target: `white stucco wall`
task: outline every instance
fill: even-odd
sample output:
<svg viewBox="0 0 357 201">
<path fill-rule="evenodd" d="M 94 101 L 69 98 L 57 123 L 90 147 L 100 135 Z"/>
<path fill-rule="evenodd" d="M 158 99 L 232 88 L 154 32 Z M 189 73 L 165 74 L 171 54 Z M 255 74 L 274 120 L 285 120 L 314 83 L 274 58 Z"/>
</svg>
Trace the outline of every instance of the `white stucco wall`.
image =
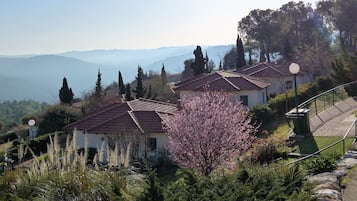
<svg viewBox="0 0 357 201">
<path fill-rule="evenodd" d="M 156 138 L 157 145 L 157 149 L 164 148 L 166 148 L 167 144 L 168 146 L 169 141 L 168 137 L 166 133 L 153 133 L 149 135 L 151 139 L 152 138 Z"/>
<path fill-rule="evenodd" d="M 266 89 L 262 89 L 260 90 L 249 90 L 235 91 L 225 92 L 227 95 L 232 97 L 232 99 L 236 101 L 240 101 L 240 96 L 248 96 L 248 107 L 252 107 L 258 104 L 261 104 L 266 103 L 267 100 L 266 95 Z M 198 95 L 204 92 L 196 91 L 180 91 L 179 94 L 180 94 L 181 104 L 185 104 L 188 100 L 191 95 L 193 94 Z"/>
</svg>

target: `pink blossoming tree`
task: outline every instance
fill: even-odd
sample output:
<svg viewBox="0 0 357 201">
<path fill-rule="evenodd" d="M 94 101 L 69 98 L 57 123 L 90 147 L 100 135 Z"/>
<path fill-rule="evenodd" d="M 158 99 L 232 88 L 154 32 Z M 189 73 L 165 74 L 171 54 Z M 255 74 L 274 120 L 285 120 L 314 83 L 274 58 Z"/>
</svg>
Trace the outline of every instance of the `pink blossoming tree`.
<svg viewBox="0 0 357 201">
<path fill-rule="evenodd" d="M 207 176 L 215 169 L 223 166 L 227 167 L 233 163 L 244 152 L 250 148 L 255 139 L 255 135 L 257 128 L 251 124 L 251 118 L 240 102 L 233 102 L 222 92 L 209 91 L 205 90 L 200 96 L 191 96 L 188 102 L 185 103 L 180 111 L 167 119 L 165 123 L 168 134 L 169 140 L 168 148 L 174 161 L 180 165 L 185 167 L 192 168 Z"/>
</svg>

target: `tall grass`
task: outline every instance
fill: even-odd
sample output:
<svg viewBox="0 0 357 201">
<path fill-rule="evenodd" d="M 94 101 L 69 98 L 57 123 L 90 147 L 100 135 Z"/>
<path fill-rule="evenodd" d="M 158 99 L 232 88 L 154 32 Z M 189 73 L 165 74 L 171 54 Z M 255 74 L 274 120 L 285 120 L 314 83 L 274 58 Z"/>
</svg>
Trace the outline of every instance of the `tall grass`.
<svg viewBox="0 0 357 201">
<path fill-rule="evenodd" d="M 0 182 L 0 200 L 133 200 L 136 195 L 143 191 L 144 181 L 142 175 L 128 175 L 125 168 L 129 166 L 129 160 L 131 145 L 129 144 L 125 150 L 117 144 L 113 150 L 108 147 L 104 152 L 104 145 L 99 149 L 92 164 L 88 163 L 88 149 L 86 145 L 83 151 L 79 153 L 76 140 L 76 132 L 74 132 L 72 138 L 68 135 L 64 147 L 60 145 L 57 134 L 50 138 L 47 147 L 47 157 L 40 156 L 36 156 L 32 150 L 28 147 L 19 147 L 20 155 L 21 159 L 28 150 L 34 158 L 30 167 L 26 170 L 6 171 Z M 100 165 L 107 161 L 105 168 Z M 96 166 L 97 169 L 91 168 Z"/>
</svg>

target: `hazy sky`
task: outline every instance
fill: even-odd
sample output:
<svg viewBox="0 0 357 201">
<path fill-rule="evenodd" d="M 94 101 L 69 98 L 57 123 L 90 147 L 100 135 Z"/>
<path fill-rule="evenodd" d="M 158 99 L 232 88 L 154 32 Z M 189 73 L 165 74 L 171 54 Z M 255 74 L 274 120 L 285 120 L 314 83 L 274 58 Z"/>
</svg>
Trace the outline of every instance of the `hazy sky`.
<svg viewBox="0 0 357 201">
<path fill-rule="evenodd" d="M 5 0 L 0 2 L 0 55 L 55 53 L 74 50 L 109 49 L 130 49 L 153 48 L 168 46 L 199 45 L 212 45 L 231 44 L 235 43 L 237 32 L 237 22 L 255 8 L 264 9 L 268 8 L 275 9 L 288 2 L 288 0 L 157 0 L 35 0 Z M 317 0 L 304 0 L 305 3 L 309 2 L 314 5 Z"/>
</svg>

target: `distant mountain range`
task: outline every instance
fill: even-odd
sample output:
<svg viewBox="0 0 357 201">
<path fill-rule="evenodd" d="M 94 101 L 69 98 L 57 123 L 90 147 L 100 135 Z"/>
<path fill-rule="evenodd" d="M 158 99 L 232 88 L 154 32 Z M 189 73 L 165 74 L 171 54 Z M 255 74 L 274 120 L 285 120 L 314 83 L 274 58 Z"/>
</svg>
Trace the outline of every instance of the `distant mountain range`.
<svg viewBox="0 0 357 201">
<path fill-rule="evenodd" d="M 180 47 L 167 47 L 155 49 L 121 50 L 105 50 L 75 51 L 62 53 L 54 55 L 16 56 L 0 56 L 0 102 L 7 100 L 13 100 L 32 99 L 38 101 L 43 101 L 53 103 L 58 101 L 58 91 L 62 84 L 63 77 L 66 77 L 70 86 L 74 92 L 76 97 L 81 97 L 83 93 L 94 88 L 97 76 L 98 69 L 100 69 L 102 76 L 102 83 L 104 86 L 117 81 L 118 71 L 121 70 L 125 82 L 129 82 L 135 79 L 138 65 L 142 66 L 145 72 L 152 71 L 159 73 L 164 63 L 167 73 L 181 73 L 184 67 L 183 62 L 188 59 L 194 58 L 193 51 L 196 46 L 184 46 Z M 218 66 L 220 60 L 223 60 L 224 56 L 234 45 L 226 45 L 224 46 L 202 46 L 204 55 L 206 50 L 208 55 Z"/>
</svg>

